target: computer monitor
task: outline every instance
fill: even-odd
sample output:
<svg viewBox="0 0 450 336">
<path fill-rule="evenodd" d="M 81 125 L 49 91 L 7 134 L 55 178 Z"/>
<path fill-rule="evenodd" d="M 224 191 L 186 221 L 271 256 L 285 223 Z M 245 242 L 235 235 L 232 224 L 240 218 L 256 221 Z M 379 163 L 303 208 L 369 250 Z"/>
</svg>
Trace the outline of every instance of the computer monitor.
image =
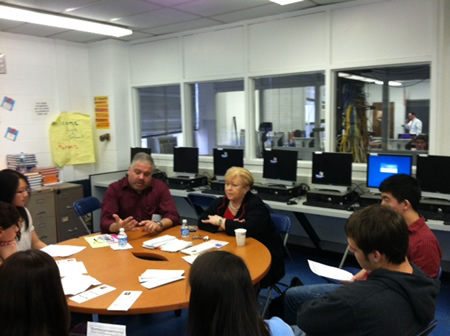
<svg viewBox="0 0 450 336">
<path fill-rule="evenodd" d="M 265 178 L 268 184 L 272 184 L 286 186 L 291 186 L 296 183 L 297 175 L 297 151 L 276 149 L 264 151 L 263 156 L 263 178 Z"/>
<path fill-rule="evenodd" d="M 174 147 L 173 154 L 173 160 L 174 167 L 173 167 L 175 175 L 181 177 L 187 177 L 194 178 L 198 173 L 199 155 L 199 151 L 197 147 Z"/>
<path fill-rule="evenodd" d="M 446 156 L 442 156 L 421 154 L 417 156 L 416 171 L 416 177 L 420 184 L 422 192 L 422 196 L 432 198 L 448 200 L 450 201 L 450 183 L 448 183 L 448 175 L 450 171 L 450 157 Z"/>
<path fill-rule="evenodd" d="M 232 149 L 228 148 L 213 148 L 213 164 L 214 174 L 218 180 L 224 180 L 225 172 L 231 167 L 235 166 L 240 167 L 244 167 L 244 150 L 235 148 Z"/>
<path fill-rule="evenodd" d="M 368 157 L 367 166 L 367 172 L 366 185 L 371 193 L 379 193 L 379 187 L 383 180 L 393 175 L 398 174 L 404 174 L 411 175 L 412 171 L 412 156 L 408 155 L 395 155 L 385 154 L 369 153 Z"/>
<path fill-rule="evenodd" d="M 150 155 L 152 154 L 151 148 L 137 147 L 131 147 L 130 153 L 131 159 L 130 157 L 130 162 L 132 161 L 134 157 L 138 152 L 142 152 L 146 153 Z"/>
<path fill-rule="evenodd" d="M 312 161 L 312 171 L 311 180 L 314 188 L 321 190 L 328 190 L 344 192 L 352 185 L 352 154 L 350 153 L 313 152 Z"/>
</svg>

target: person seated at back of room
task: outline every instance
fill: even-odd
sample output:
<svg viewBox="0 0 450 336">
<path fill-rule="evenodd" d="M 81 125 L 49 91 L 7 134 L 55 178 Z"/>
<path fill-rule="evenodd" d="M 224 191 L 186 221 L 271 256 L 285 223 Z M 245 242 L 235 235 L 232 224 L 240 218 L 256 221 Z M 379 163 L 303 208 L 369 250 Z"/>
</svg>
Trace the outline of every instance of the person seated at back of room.
<svg viewBox="0 0 450 336">
<path fill-rule="evenodd" d="M 124 228 L 127 231 L 137 231 L 141 230 L 151 234 L 156 234 L 168 228 L 179 224 L 180 218 L 174 201 L 171 195 L 167 184 L 160 180 L 152 178 L 152 173 L 155 165 L 152 157 L 145 152 L 138 152 L 134 157 L 128 170 L 127 176 L 111 184 L 107 190 L 102 203 L 101 224 L 101 231 L 104 233 L 119 232 L 120 228 Z"/>
<path fill-rule="evenodd" d="M 434 318 L 440 286 L 440 281 L 429 277 L 419 268 L 408 260 L 407 256 L 409 237 L 408 227 L 404 219 L 399 213 L 388 207 L 380 205 L 373 205 L 352 214 L 345 225 L 345 231 L 350 249 L 363 269 L 371 271 L 366 281 L 356 281 L 341 287 L 327 296 L 306 302 L 301 305 L 297 313 L 296 325 L 301 329 L 294 327 L 296 335 L 320 336 L 333 335 L 357 336 L 361 335 L 370 336 L 388 335 L 405 336 L 416 335 L 418 331 L 430 323 Z"/>
<path fill-rule="evenodd" d="M 17 209 L 12 204 L 0 201 L 0 264 L 2 264 L 4 260 L 13 254 L 17 251 L 17 239 L 20 239 L 20 231 L 19 227 L 20 215 Z"/>
<path fill-rule="evenodd" d="M 424 135 L 417 135 L 415 139 L 415 149 L 418 150 L 428 150 L 428 140 L 426 136 Z"/>
<path fill-rule="evenodd" d="M 264 321 L 258 308 L 257 295 L 252 283 L 247 266 L 241 258 L 226 251 L 212 251 L 201 255 L 193 262 L 189 277 L 189 283 L 191 290 L 189 303 L 188 334 L 192 336 L 286 336 L 293 335 L 292 328 L 277 317 Z"/>
<path fill-rule="evenodd" d="M 20 172 L 9 169 L 5 169 L 0 172 L 0 184 L 2 187 L 0 191 L 0 201 L 7 202 L 15 206 L 19 212 L 21 218 L 20 223 L 20 232 L 21 234 L 20 239 L 17 244 L 18 251 L 30 249 L 41 249 L 48 245 L 42 242 L 35 230 L 32 218 L 30 213 L 26 207 L 30 193 L 30 186 L 27 177 Z"/>
<path fill-rule="evenodd" d="M 262 200 L 251 192 L 254 181 L 252 174 L 246 169 L 241 167 L 230 167 L 225 174 L 225 192 L 226 196 L 218 198 L 212 202 L 209 208 L 201 214 L 197 224 L 199 228 L 213 233 L 223 231 L 230 235 L 235 235 L 234 229 L 242 228 L 247 230 L 246 236 L 255 238 L 267 247 L 271 254 L 272 262 L 269 272 L 263 279 L 260 284 L 263 289 L 275 283 L 283 277 L 285 272 L 283 244 L 280 237 L 276 232 L 274 224 L 271 219 L 270 212 Z"/>
<path fill-rule="evenodd" d="M 421 197 L 421 191 L 416 179 L 406 174 L 397 174 L 389 177 L 382 182 L 379 188 L 382 198 L 381 205 L 389 207 L 395 211 L 402 215 L 408 227 L 409 236 L 408 259 L 416 265 L 429 276 L 433 278 L 437 277 L 440 267 L 440 261 L 442 257 L 442 250 L 436 237 L 426 224 L 424 217 L 420 216 L 418 212 L 418 208 Z M 328 295 L 339 288 L 339 284 L 328 283 L 326 284 L 316 284 L 291 288 L 286 291 L 284 298 L 284 319 L 291 324 L 295 323 L 295 317 L 299 306 L 309 300 Z M 353 277 L 352 281 L 366 280 L 368 273 L 363 269 Z"/>
<path fill-rule="evenodd" d="M 2 335 L 29 336 L 69 336 L 70 320 L 70 315 L 65 296 L 63 290 L 59 270 L 53 258 L 43 251 L 32 249 L 33 250 L 20 251 L 9 257 L 0 267 L 0 323 Z"/>
</svg>

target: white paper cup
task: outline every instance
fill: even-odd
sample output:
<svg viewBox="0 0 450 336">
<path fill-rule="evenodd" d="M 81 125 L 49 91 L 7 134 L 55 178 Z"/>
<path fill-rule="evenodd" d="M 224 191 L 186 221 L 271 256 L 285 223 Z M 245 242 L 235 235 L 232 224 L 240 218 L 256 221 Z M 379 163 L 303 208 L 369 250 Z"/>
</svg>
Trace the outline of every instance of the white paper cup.
<svg viewBox="0 0 450 336">
<path fill-rule="evenodd" d="M 246 234 L 247 230 L 246 229 L 238 228 L 240 229 L 235 229 L 235 233 L 237 246 L 244 246 L 245 244 Z"/>
</svg>

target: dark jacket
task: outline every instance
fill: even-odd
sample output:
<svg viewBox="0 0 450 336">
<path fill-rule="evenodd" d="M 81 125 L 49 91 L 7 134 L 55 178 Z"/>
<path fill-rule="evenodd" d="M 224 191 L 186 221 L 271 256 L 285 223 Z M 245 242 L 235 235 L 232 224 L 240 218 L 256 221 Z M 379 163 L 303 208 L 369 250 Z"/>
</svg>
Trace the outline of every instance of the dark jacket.
<svg viewBox="0 0 450 336">
<path fill-rule="evenodd" d="M 235 217 L 238 220 L 245 219 L 243 223 L 231 220 L 226 220 L 226 233 L 231 236 L 235 235 L 234 230 L 238 228 L 245 228 L 247 231 L 247 237 L 251 237 L 259 241 L 267 247 L 271 254 L 272 258 L 272 263 L 271 268 L 266 276 L 261 282 L 261 287 L 266 287 L 278 281 L 283 277 L 285 272 L 284 259 L 284 253 L 281 239 L 279 234 L 275 231 L 275 227 L 271 219 L 269 210 L 260 198 L 248 191 Z M 208 215 L 219 215 L 223 217 L 230 201 L 225 197 L 216 199 L 207 210 L 201 214 L 198 223 L 198 228 L 214 233 L 218 231 L 218 226 L 203 223 L 202 220 L 208 218 Z"/>
<path fill-rule="evenodd" d="M 387 335 L 406 336 L 415 335 L 418 330 L 434 319 L 437 297 L 441 281 L 430 278 L 414 264 L 412 274 L 396 272 L 383 269 L 372 271 L 366 281 L 358 281 L 341 287 L 326 297 L 305 302 L 299 310 L 297 316 L 297 324 L 309 336 L 329 335 L 342 336 L 374 336 Z"/>
</svg>

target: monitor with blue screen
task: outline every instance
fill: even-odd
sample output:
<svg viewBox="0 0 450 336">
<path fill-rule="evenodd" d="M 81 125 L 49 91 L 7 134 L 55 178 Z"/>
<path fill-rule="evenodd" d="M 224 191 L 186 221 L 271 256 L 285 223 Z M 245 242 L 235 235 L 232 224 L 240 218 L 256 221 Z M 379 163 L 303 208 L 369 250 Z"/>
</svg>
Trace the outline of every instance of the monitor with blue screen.
<svg viewBox="0 0 450 336">
<path fill-rule="evenodd" d="M 396 155 L 384 154 L 370 153 L 368 156 L 367 169 L 367 173 L 366 186 L 373 192 L 378 192 L 378 189 L 383 180 L 393 175 L 398 174 L 404 174 L 411 175 L 412 171 L 412 156 L 408 155 Z"/>
</svg>

